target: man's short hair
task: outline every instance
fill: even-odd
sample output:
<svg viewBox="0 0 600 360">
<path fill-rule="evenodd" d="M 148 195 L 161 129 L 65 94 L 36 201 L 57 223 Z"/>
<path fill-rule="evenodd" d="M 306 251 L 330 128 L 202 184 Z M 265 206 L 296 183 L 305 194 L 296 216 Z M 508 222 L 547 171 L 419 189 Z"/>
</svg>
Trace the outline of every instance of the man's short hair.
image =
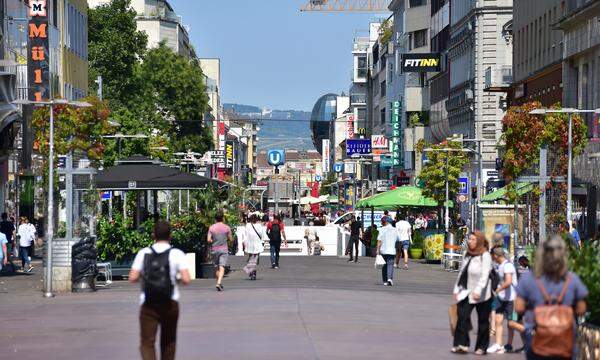
<svg viewBox="0 0 600 360">
<path fill-rule="evenodd" d="M 387 223 L 387 219 L 385 216 L 381 218 L 381 222 L 383 226 L 384 225 Z"/>
<path fill-rule="evenodd" d="M 492 251 L 491 251 L 494 256 L 501 257 L 505 257 L 505 253 L 503 247 L 499 246 L 497 246 L 493 248 Z"/>
<path fill-rule="evenodd" d="M 155 223 L 154 228 L 154 234 L 155 240 L 166 240 L 170 241 L 171 236 L 171 232 L 169 223 L 167 221 L 163 220 L 159 220 Z"/>
<path fill-rule="evenodd" d="M 215 220 L 218 222 L 222 222 L 224 218 L 224 215 L 222 211 L 218 211 L 215 216 Z"/>
</svg>

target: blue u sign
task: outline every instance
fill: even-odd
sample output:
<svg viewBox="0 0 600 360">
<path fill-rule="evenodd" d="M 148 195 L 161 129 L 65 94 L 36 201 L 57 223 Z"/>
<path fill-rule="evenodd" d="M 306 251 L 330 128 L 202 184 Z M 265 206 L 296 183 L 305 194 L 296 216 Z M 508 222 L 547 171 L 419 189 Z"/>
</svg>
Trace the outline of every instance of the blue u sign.
<svg viewBox="0 0 600 360">
<path fill-rule="evenodd" d="M 285 162 L 285 154 L 283 150 L 269 150 L 267 154 L 267 159 L 269 164 L 273 166 L 279 166 L 284 164 Z"/>
<path fill-rule="evenodd" d="M 339 173 L 341 173 L 343 170 L 343 165 L 345 164 L 341 163 L 337 163 L 333 165 L 333 168 L 334 172 Z"/>
</svg>

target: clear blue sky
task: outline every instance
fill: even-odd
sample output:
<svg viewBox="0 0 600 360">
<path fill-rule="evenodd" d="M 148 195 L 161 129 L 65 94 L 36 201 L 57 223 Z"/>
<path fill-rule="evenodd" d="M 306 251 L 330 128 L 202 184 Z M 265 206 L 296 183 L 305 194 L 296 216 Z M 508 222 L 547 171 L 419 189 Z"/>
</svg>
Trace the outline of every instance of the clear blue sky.
<svg viewBox="0 0 600 360">
<path fill-rule="evenodd" d="M 357 30 L 367 31 L 370 20 L 386 15 L 343 13 L 339 14 L 301 13 L 297 10 L 306 0 L 169 0 L 175 10 L 183 19 L 183 23 L 190 26 L 190 37 L 199 57 L 217 57 L 221 59 L 222 101 L 279 109 L 311 110 L 314 103 L 320 96 L 328 92 L 348 92 L 352 63 L 352 40 Z"/>
</svg>

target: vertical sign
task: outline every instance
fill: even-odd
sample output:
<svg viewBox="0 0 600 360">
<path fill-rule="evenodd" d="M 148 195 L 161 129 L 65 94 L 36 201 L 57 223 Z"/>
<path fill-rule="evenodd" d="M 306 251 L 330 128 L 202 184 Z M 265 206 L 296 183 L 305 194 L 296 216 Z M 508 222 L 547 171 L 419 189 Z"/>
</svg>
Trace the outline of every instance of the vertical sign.
<svg viewBox="0 0 600 360">
<path fill-rule="evenodd" d="M 355 134 L 354 133 L 354 124 L 355 116 L 352 114 L 348 115 L 347 116 L 347 124 L 346 122 L 347 130 L 347 139 L 353 139 Z"/>
<path fill-rule="evenodd" d="M 233 169 L 234 165 L 234 142 L 232 141 L 226 141 L 225 148 L 225 166 L 228 170 Z"/>
<path fill-rule="evenodd" d="M 401 140 L 400 113 L 401 104 L 400 101 L 393 101 L 391 125 L 392 129 L 391 149 L 392 159 L 392 164 L 395 168 L 401 166 L 401 146 L 400 148 Z"/>
<path fill-rule="evenodd" d="M 330 165 L 330 140 L 328 139 L 323 139 L 322 142 L 322 173 L 326 175 L 329 171 Z"/>
<path fill-rule="evenodd" d="M 50 98 L 49 65 L 49 49 L 48 32 L 49 34 L 48 21 L 47 0 L 29 0 L 29 13 L 30 18 L 27 29 L 28 39 L 28 96 L 29 100 L 39 102 Z"/>
<path fill-rule="evenodd" d="M 218 137 L 218 149 L 224 153 L 225 153 L 225 144 L 226 132 L 225 125 L 223 121 L 219 120 L 217 123 Z M 221 159 L 217 164 L 217 171 L 219 180 L 223 180 L 225 176 L 225 155 Z"/>
</svg>

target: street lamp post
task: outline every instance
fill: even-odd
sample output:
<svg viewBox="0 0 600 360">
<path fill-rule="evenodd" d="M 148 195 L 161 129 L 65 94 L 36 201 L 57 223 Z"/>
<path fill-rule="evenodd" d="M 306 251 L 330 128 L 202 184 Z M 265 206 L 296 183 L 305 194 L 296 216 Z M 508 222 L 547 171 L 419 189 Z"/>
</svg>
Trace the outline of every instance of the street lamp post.
<svg viewBox="0 0 600 360">
<path fill-rule="evenodd" d="M 577 109 L 572 108 L 552 109 L 539 108 L 528 112 L 533 115 L 544 115 L 551 113 L 564 113 L 568 114 L 568 158 L 567 181 L 567 220 L 570 226 L 572 222 L 572 141 L 573 143 L 572 134 L 572 114 L 585 113 L 591 113 L 600 114 L 600 109 L 591 110 Z M 545 174 L 540 174 L 540 176 L 545 176 Z"/>
<path fill-rule="evenodd" d="M 53 183 L 54 177 L 54 119 L 53 110 L 55 105 L 68 105 L 78 107 L 91 107 L 92 105 L 86 102 L 74 101 L 68 101 L 63 99 L 59 99 L 43 102 L 37 102 L 20 99 L 13 102 L 14 104 L 23 105 L 31 105 L 48 106 L 50 111 L 49 118 L 49 150 L 48 173 L 48 197 L 46 243 L 46 269 L 44 285 L 44 297 L 49 298 L 54 296 L 52 292 L 52 252 L 53 228 L 54 216 L 53 212 L 54 208 L 54 187 Z"/>
</svg>

